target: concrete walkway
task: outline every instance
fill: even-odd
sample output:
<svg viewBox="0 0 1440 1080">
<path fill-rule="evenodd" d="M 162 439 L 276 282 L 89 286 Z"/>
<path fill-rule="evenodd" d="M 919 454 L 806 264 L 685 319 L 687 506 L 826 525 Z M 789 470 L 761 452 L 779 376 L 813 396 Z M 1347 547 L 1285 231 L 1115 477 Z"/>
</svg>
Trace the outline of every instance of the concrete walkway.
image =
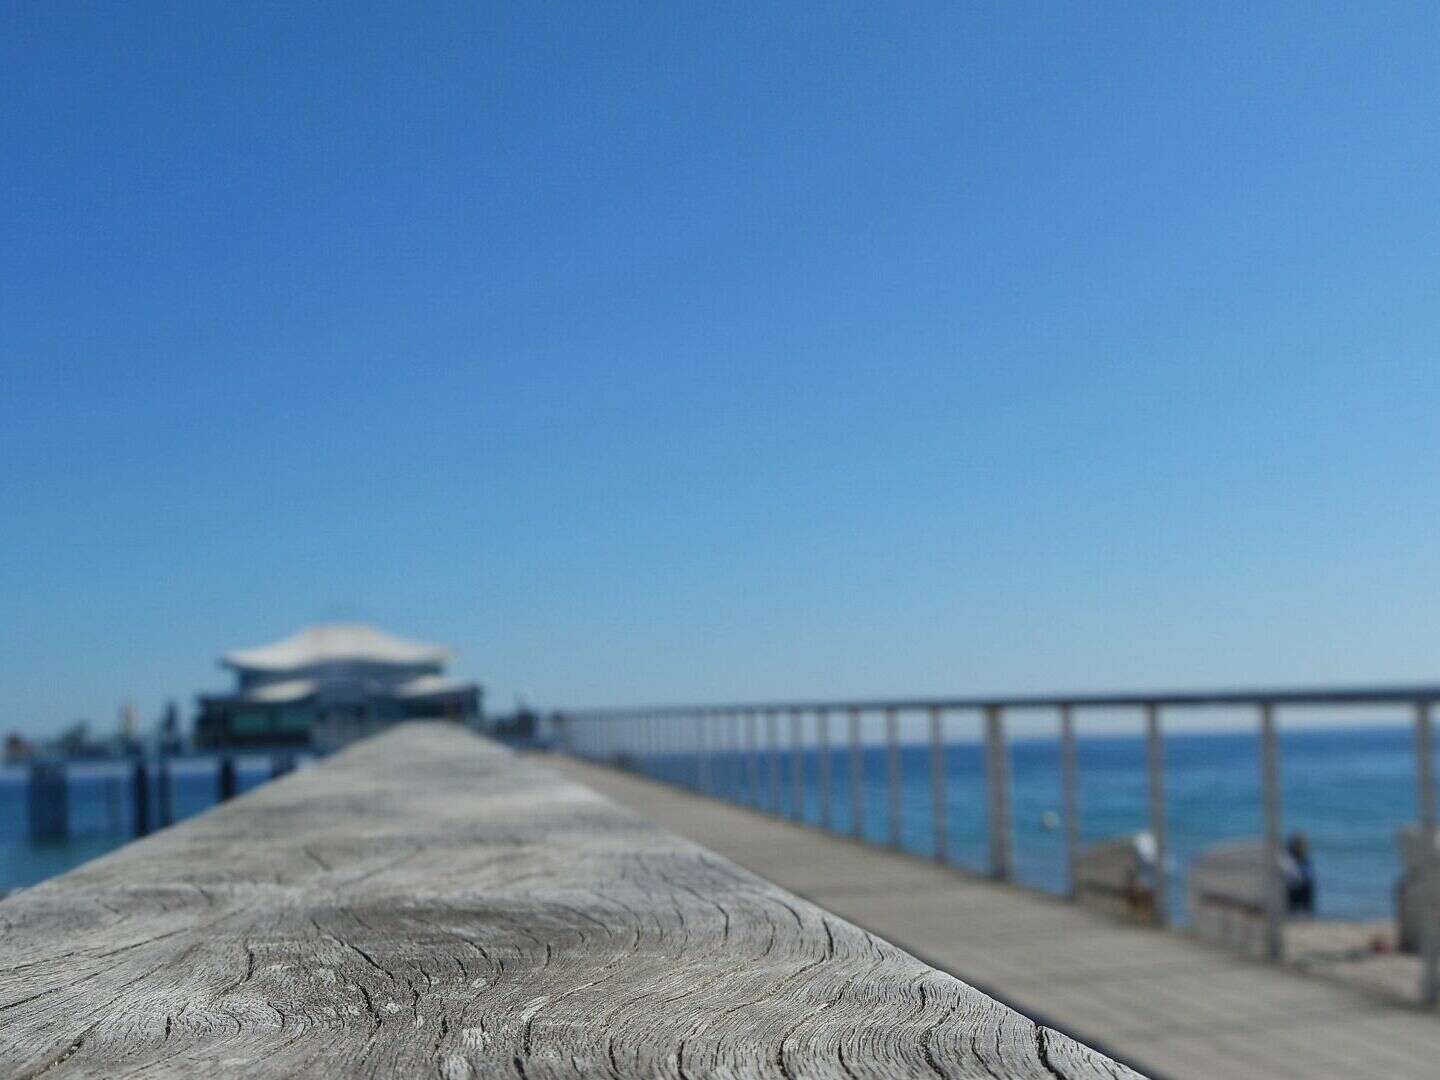
<svg viewBox="0 0 1440 1080">
<path fill-rule="evenodd" d="M 1276 1077 L 1313 1079 L 1382 1076 L 1399 1080 L 1440 1077 L 1440 1019 L 1333 982 L 1261 965 L 1170 933 L 1128 926 L 1061 901 L 837 837 L 639 777 L 556 755 L 546 762 L 594 789 L 910 951 L 1049 1026 L 1061 1029 L 1149 1075 L 1173 1080 Z"/>
</svg>

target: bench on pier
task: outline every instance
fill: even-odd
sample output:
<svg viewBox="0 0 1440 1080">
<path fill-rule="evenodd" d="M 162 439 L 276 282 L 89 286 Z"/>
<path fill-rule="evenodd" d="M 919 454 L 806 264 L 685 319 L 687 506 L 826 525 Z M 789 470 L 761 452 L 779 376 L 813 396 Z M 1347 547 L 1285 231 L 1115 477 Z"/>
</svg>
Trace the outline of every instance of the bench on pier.
<svg viewBox="0 0 1440 1080">
<path fill-rule="evenodd" d="M 1265 868 L 1265 844 L 1261 838 L 1244 838 L 1217 843 L 1206 848 L 1192 861 L 1187 874 L 1187 901 L 1191 929 L 1199 937 L 1249 955 L 1264 956 L 1266 947 L 1267 905 L 1266 893 L 1269 883 Z"/>
<path fill-rule="evenodd" d="M 1130 1070 L 1000 1004 L 872 935 L 542 767 L 450 724 L 406 724 L 0 903 L 0 1075 L 189 1077 L 392 1076 L 828 1077 L 875 1076 L 1134 1077 Z"/>
<path fill-rule="evenodd" d="M 1423 895 L 1427 874 L 1437 873 L 1440 851 L 1440 833 L 1427 845 L 1418 826 L 1410 825 L 1400 830 L 1397 838 L 1401 859 L 1401 875 L 1395 886 L 1396 929 L 1399 949 L 1404 952 L 1417 953 L 1421 951 Z"/>
<path fill-rule="evenodd" d="M 1113 915 L 1142 922 L 1157 922 L 1153 873 L 1153 854 L 1148 854 L 1146 848 L 1148 834 L 1141 834 L 1098 842 L 1082 851 L 1074 863 L 1074 899 L 1086 907 Z"/>
</svg>

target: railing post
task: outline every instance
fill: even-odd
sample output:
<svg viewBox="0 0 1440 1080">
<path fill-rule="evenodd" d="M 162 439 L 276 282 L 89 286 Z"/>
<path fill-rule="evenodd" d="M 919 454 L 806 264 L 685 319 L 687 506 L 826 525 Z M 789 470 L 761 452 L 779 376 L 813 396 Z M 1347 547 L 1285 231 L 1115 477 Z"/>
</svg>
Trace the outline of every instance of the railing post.
<svg viewBox="0 0 1440 1080">
<path fill-rule="evenodd" d="M 1155 852 L 1154 887 L 1154 908 L 1157 924 L 1167 926 L 1169 910 L 1168 896 L 1166 808 L 1164 790 L 1164 758 L 1158 705 L 1152 702 L 1144 705 L 1147 754 L 1147 765 L 1150 807 L 1150 825 Z"/>
<path fill-rule="evenodd" d="M 849 747 L 851 810 L 852 815 L 851 832 L 856 839 L 863 839 L 865 804 L 863 754 L 861 735 L 861 723 L 860 710 L 852 706 L 848 711 L 848 737 Z"/>
<path fill-rule="evenodd" d="M 1421 970 L 1420 997 L 1423 1006 L 1434 1006 L 1440 998 L 1440 913 L 1436 895 L 1440 892 L 1440 862 L 1436 855 L 1436 818 L 1433 733 L 1431 701 L 1419 701 L 1415 706 L 1418 818 L 1419 838 L 1423 854 L 1419 893 Z"/>
<path fill-rule="evenodd" d="M 744 761 L 742 750 L 741 716 L 738 711 L 728 713 L 726 722 L 728 731 L 727 750 L 728 765 L 727 770 L 729 789 L 728 798 L 737 803 L 741 802 L 741 793 L 743 785 Z"/>
<path fill-rule="evenodd" d="M 1286 912 L 1286 897 L 1280 868 L 1282 827 L 1277 736 L 1272 702 L 1261 702 L 1260 707 L 1261 775 L 1264 824 L 1264 839 L 1266 916 L 1264 944 L 1266 960 L 1279 962 L 1284 956 L 1284 923 Z"/>
<path fill-rule="evenodd" d="M 683 746 L 682 717 L 667 713 L 664 718 L 666 734 L 668 782 L 683 787 Z"/>
<path fill-rule="evenodd" d="M 746 788 L 747 800 L 751 806 L 758 806 L 760 802 L 759 757 L 759 750 L 756 713 L 753 709 L 746 712 L 745 719 L 747 748 L 746 771 Z"/>
<path fill-rule="evenodd" d="M 817 744 L 819 760 L 820 806 L 820 827 L 827 831 L 832 830 L 832 766 L 829 739 L 829 715 L 827 710 L 822 708 L 816 713 Z"/>
<path fill-rule="evenodd" d="M 1005 744 L 1002 708 L 996 704 L 984 708 L 986 748 L 987 796 L 987 822 L 989 837 L 989 870 L 992 877 L 1004 881 L 1010 880 L 1013 874 L 1013 859 L 1011 839 L 1011 807 L 1009 789 L 1009 767 Z"/>
<path fill-rule="evenodd" d="M 778 731 L 779 722 L 776 710 L 770 709 L 765 713 L 769 756 L 768 781 L 769 793 L 769 810 L 778 816 L 782 811 L 782 786 L 780 768 L 779 736 Z"/>
<path fill-rule="evenodd" d="M 709 713 L 701 712 L 696 717 L 696 731 L 698 766 L 698 777 L 699 789 L 706 794 L 713 794 L 712 764 L 710 750 Z"/>
<path fill-rule="evenodd" d="M 804 821 L 804 764 L 802 740 L 802 712 L 798 709 L 792 709 L 790 717 L 790 732 L 792 773 L 791 816 L 795 821 Z"/>
<path fill-rule="evenodd" d="M 901 818 L 900 765 L 898 738 L 898 717 L 894 707 L 886 709 L 884 714 L 886 745 L 886 771 L 889 845 L 899 849 L 902 841 Z"/>
<path fill-rule="evenodd" d="M 1067 892 L 1072 899 L 1076 894 L 1076 871 L 1080 849 L 1080 825 L 1078 779 L 1078 759 L 1072 706 L 1068 703 L 1060 705 L 1060 721 L 1062 804 Z"/>
<path fill-rule="evenodd" d="M 933 705 L 929 710 L 930 763 L 932 804 L 932 820 L 934 844 L 934 858 L 941 863 L 946 862 L 948 845 L 947 836 L 946 779 L 942 725 L 942 710 Z"/>
</svg>

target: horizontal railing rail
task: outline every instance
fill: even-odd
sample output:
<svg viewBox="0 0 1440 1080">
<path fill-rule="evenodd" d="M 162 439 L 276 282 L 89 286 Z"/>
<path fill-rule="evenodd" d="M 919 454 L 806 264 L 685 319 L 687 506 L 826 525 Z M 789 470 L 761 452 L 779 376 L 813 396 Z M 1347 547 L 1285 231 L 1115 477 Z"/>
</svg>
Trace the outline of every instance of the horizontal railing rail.
<svg viewBox="0 0 1440 1080">
<path fill-rule="evenodd" d="M 554 716 L 572 719 L 657 716 L 700 716 L 752 711 L 835 711 L 856 708 L 866 712 L 927 710 L 935 707 L 948 711 L 981 710 L 988 708 L 1023 709 L 1039 708 L 1164 707 L 1231 706 L 1269 704 L 1274 706 L 1297 705 L 1339 705 L 1410 704 L 1440 701 L 1440 684 L 1421 683 L 1379 686 L 1293 687 L 1105 693 L 1087 692 L 1063 694 L 904 697 L 890 698 L 763 700 L 727 703 L 675 704 L 555 709 Z"/>
<path fill-rule="evenodd" d="M 1004 720 L 1010 711 L 1052 711 L 1058 721 L 1061 820 L 1068 894 L 1076 894 L 1082 855 L 1075 716 L 1085 710 L 1134 710 L 1142 720 L 1152 885 L 1149 898 L 1155 920 L 1164 925 L 1170 916 L 1170 853 L 1163 718 L 1168 709 L 1252 709 L 1258 738 L 1257 769 L 1262 823 L 1257 863 L 1263 876 L 1258 906 L 1264 909 L 1263 955 L 1274 962 L 1284 960 L 1287 906 L 1278 715 L 1281 710 L 1308 707 L 1404 706 L 1412 713 L 1415 733 L 1416 824 L 1425 861 L 1420 874 L 1420 1000 L 1433 1005 L 1440 996 L 1440 928 L 1436 927 L 1440 872 L 1435 863 L 1436 810 L 1431 712 L 1440 695 L 1440 683 L 1359 686 L 1239 688 L 1103 693 L 806 699 L 559 709 L 550 716 L 563 748 L 587 757 L 634 760 L 675 752 L 695 757 L 693 787 L 713 795 L 715 752 L 743 758 L 746 790 L 756 795 L 762 770 L 770 790 L 747 801 L 797 820 L 802 819 L 807 788 L 804 746 L 818 751 L 820 827 L 831 830 L 834 818 L 834 748 L 830 720 L 845 717 L 852 832 L 859 839 L 865 836 L 861 717 L 879 717 L 884 750 L 885 836 L 889 846 L 900 847 L 902 810 L 899 717 L 918 713 L 928 718 L 933 853 L 939 861 L 949 861 L 947 832 L 950 778 L 946 766 L 944 720 L 954 714 L 973 713 L 982 718 L 984 807 L 988 872 L 998 880 L 1014 879 L 1012 793 Z M 789 781 L 782 770 L 781 719 L 788 717 Z M 813 717 L 813 737 L 801 736 L 804 717 Z"/>
</svg>

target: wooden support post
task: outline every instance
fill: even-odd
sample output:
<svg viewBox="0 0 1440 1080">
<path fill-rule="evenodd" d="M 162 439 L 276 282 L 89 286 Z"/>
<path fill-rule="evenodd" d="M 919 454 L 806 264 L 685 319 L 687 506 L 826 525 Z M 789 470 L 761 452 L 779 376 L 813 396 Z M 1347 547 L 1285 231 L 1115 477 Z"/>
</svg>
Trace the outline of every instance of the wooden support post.
<svg viewBox="0 0 1440 1080">
<path fill-rule="evenodd" d="M 68 786 L 65 765 L 60 762 L 47 762 L 37 761 L 30 764 L 28 790 L 30 837 L 32 841 L 43 842 L 65 840 L 68 836 Z"/>
<path fill-rule="evenodd" d="M 1167 859 L 1168 855 L 1166 808 L 1164 788 L 1164 756 L 1158 704 L 1148 702 L 1144 707 L 1150 811 L 1150 828 L 1154 842 L 1154 910 L 1157 923 L 1162 926 L 1167 925 L 1169 916 Z"/>
<path fill-rule="evenodd" d="M 989 845 L 989 874 L 997 880 L 1008 881 L 1013 875 L 1011 805 L 1009 789 L 1009 765 L 1003 726 L 1003 712 L 1000 706 L 992 705 L 984 708 L 986 751 L 987 807 L 987 822 Z"/>
<path fill-rule="evenodd" d="M 1072 706 L 1068 703 L 1060 706 L 1061 773 L 1062 787 L 1062 805 L 1067 889 L 1067 893 L 1072 899 L 1076 894 L 1076 871 L 1080 850 L 1080 824 L 1078 770 L 1078 759 Z"/>
<path fill-rule="evenodd" d="M 217 801 L 224 802 L 234 797 L 237 792 L 237 772 L 234 759 L 230 754 L 225 753 L 218 762 L 217 779 Z"/>
<path fill-rule="evenodd" d="M 943 733 L 942 729 L 943 717 L 941 708 L 932 706 L 929 710 L 930 761 L 932 806 L 932 823 L 934 843 L 934 858 L 942 863 L 948 860 L 946 780 Z"/>
<path fill-rule="evenodd" d="M 1434 1006 L 1440 998 L 1440 924 L 1440 879 L 1440 863 L 1436 851 L 1436 818 L 1433 729 L 1431 701 L 1416 702 L 1415 715 L 1417 774 L 1418 826 L 1423 856 L 1419 893 L 1420 923 L 1420 947 L 1422 966 L 1419 991 L 1421 1003 L 1428 1007 Z"/>
<path fill-rule="evenodd" d="M 829 738 L 829 718 L 828 711 L 822 708 L 816 713 L 817 743 L 819 762 L 820 804 L 820 827 L 828 831 L 833 828 L 832 785 L 832 765 Z"/>
<path fill-rule="evenodd" d="M 865 800 L 864 781 L 863 752 L 861 730 L 861 716 L 859 708 L 851 707 L 848 711 L 848 730 L 851 807 L 851 834 L 857 839 L 864 839 Z"/>
<path fill-rule="evenodd" d="M 804 821 L 804 751 L 802 733 L 803 718 L 801 710 L 793 709 L 790 715 L 790 732 L 792 773 L 791 816 L 795 821 Z"/>
<path fill-rule="evenodd" d="M 157 806 L 158 828 L 165 828 L 173 824 L 173 791 L 169 757 L 162 749 L 159 755 L 157 765 Z"/>
<path fill-rule="evenodd" d="M 147 836 L 150 831 L 150 806 L 149 775 L 144 756 L 135 759 L 132 769 L 133 825 L 133 835 L 137 838 Z"/>
<path fill-rule="evenodd" d="M 769 810 L 778 815 L 782 809 L 782 791 L 778 726 L 779 726 L 778 715 L 775 710 L 767 710 L 765 715 L 769 756 L 768 780 L 769 794 Z"/>
<path fill-rule="evenodd" d="M 1275 726 L 1273 704 L 1263 701 L 1260 706 L 1261 780 L 1264 824 L 1265 926 L 1264 950 L 1266 959 L 1277 962 L 1284 958 L 1284 926 L 1286 914 L 1287 898 L 1281 873 L 1282 839 L 1282 819 L 1277 732 Z"/>
<path fill-rule="evenodd" d="M 901 790 L 900 759 L 898 737 L 898 717 L 895 708 L 887 708 L 884 714 L 886 742 L 886 771 L 889 845 L 898 849 L 902 842 L 901 813 Z"/>
</svg>

